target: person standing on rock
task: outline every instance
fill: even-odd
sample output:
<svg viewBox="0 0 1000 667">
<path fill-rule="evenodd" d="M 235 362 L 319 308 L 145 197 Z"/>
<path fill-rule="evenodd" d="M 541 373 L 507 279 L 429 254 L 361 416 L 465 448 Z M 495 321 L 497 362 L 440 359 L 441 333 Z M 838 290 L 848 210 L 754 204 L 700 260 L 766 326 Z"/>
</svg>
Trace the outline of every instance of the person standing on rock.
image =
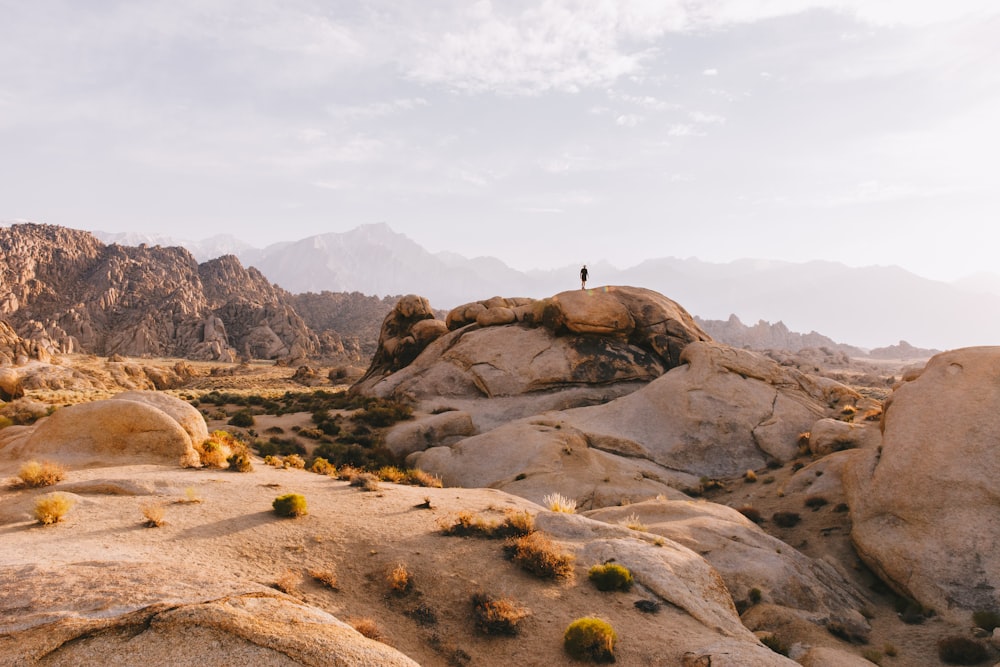
<svg viewBox="0 0 1000 667">
<path fill-rule="evenodd" d="M 585 287 L 588 277 L 589 273 L 586 265 L 583 265 L 580 271 L 581 289 L 585 289 Z"/>
</svg>

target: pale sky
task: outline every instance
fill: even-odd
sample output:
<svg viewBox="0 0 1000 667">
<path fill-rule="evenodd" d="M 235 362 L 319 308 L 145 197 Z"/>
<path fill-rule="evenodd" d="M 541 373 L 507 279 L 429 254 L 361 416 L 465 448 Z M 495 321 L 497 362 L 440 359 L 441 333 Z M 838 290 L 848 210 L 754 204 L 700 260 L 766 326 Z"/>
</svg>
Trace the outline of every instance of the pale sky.
<svg viewBox="0 0 1000 667">
<path fill-rule="evenodd" d="M 575 0 L 517 1 L 279 0 L 0 0 L 0 220 L 31 220 L 90 230 L 151 232 L 196 240 L 226 232 L 259 246 L 382 221 L 430 250 L 496 256 L 519 270 L 607 260 L 623 269 L 651 257 L 678 256 L 721 262 L 746 257 L 801 261 L 824 258 L 852 265 L 898 265 L 926 277 L 948 280 L 994 268 L 1000 234 L 1000 5 L 992 0 Z"/>
</svg>

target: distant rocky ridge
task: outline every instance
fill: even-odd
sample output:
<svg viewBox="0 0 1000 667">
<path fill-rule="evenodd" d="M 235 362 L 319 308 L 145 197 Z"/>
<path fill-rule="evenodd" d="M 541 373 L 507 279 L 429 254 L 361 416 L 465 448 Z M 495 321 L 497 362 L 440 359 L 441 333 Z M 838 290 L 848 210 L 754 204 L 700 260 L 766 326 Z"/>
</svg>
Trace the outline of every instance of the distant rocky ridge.
<svg viewBox="0 0 1000 667">
<path fill-rule="evenodd" d="M 635 285 L 669 295 L 704 319 L 726 318 L 733 313 L 747 321 L 783 321 L 792 331 L 820 331 L 833 339 L 868 349 L 907 339 L 918 347 L 946 349 L 995 343 L 1000 331 L 1000 294 L 990 291 L 983 280 L 952 284 L 926 279 L 895 266 L 852 267 L 829 261 L 794 262 L 747 259 L 717 264 L 692 258 L 668 257 L 653 259 L 623 270 L 602 262 L 588 263 L 594 285 Z M 227 238 L 221 246 L 262 271 L 270 280 L 293 292 L 342 291 L 378 295 L 417 293 L 427 298 L 436 308 L 449 308 L 493 294 L 540 298 L 574 287 L 579 266 L 540 271 L 519 272 L 493 257 L 466 258 L 452 253 L 432 253 L 384 224 L 373 224 L 340 233 L 328 233 L 257 249 Z M 213 243 L 185 245 L 197 252 L 208 252 Z"/>
<path fill-rule="evenodd" d="M 289 303 L 285 293 L 271 285 L 257 269 L 243 267 L 237 258 L 228 255 L 199 265 L 187 250 L 177 247 L 105 245 L 86 232 L 49 225 L 20 224 L 0 229 L 0 256 L 5 270 L 0 275 L 0 314 L 19 336 L 25 355 L 37 358 L 65 353 L 88 352 L 102 355 L 163 356 L 210 360 L 233 361 L 242 356 L 271 359 L 300 358 L 330 352 Z"/>
</svg>

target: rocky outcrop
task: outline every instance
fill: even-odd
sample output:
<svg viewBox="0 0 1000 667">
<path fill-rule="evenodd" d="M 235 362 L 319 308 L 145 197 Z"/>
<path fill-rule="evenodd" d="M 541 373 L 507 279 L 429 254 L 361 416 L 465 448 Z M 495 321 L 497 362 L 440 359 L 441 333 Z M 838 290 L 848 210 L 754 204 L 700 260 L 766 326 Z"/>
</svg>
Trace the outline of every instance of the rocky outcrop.
<svg viewBox="0 0 1000 667">
<path fill-rule="evenodd" d="M 588 517 L 610 523 L 624 523 L 628 520 L 638 520 L 647 532 L 663 536 L 702 555 L 722 577 L 730 594 L 743 608 L 759 602 L 786 607 L 807 621 L 861 639 L 867 638 L 871 627 L 859 611 L 867 602 L 855 592 L 847 580 L 828 562 L 811 559 L 759 528 L 734 509 L 709 502 L 651 500 L 622 507 L 609 507 L 586 513 Z M 753 588 L 762 596 L 755 603 L 750 600 Z"/>
<path fill-rule="evenodd" d="M 782 321 L 772 323 L 762 320 L 751 326 L 746 325 L 733 313 L 727 320 L 706 320 L 696 317 L 696 322 L 716 340 L 734 347 L 762 350 L 779 350 L 789 352 L 797 352 L 811 348 L 823 349 L 852 356 L 865 356 L 865 351 L 861 348 L 837 343 L 828 337 L 814 331 L 806 334 L 791 331 Z"/>
<path fill-rule="evenodd" d="M 882 448 L 857 452 L 845 474 L 844 482 L 851 513 L 853 541 L 861 558 L 899 593 L 941 613 L 967 614 L 971 610 L 994 610 L 1000 606 L 1000 551 L 996 547 L 1000 530 L 1000 462 L 995 453 L 1000 436 L 1000 347 L 979 347 L 951 351 L 933 357 L 922 371 L 911 373 L 888 399 L 883 418 Z"/>
<path fill-rule="evenodd" d="M 5 458 L 25 461 L 31 459 L 49 459 L 75 466 L 104 466 L 138 462 L 177 465 L 183 461 L 197 461 L 196 445 L 200 445 L 208 435 L 203 417 L 191 405 L 169 395 L 152 392 L 128 392 L 114 398 L 60 408 L 31 427 L 21 430 L 14 439 L 7 440 L 1 451 Z"/>
<path fill-rule="evenodd" d="M 649 382 L 680 363 L 680 353 L 691 341 L 708 339 L 682 307 L 661 295 L 640 288 L 610 287 L 600 290 L 572 290 L 541 301 L 496 298 L 452 309 L 444 323 L 434 320 L 429 305 L 415 297 L 400 302 L 408 315 L 397 309 L 386 320 L 372 367 L 354 390 L 375 395 L 420 400 L 436 397 L 487 398 L 519 396 L 584 387 L 597 388 L 606 397 L 603 387 L 626 383 Z M 593 395 L 576 405 L 594 401 Z"/>
<path fill-rule="evenodd" d="M 320 341 L 273 286 L 255 269 L 244 269 L 234 257 L 219 258 L 200 266 L 183 248 L 105 246 L 89 233 L 50 225 L 18 224 L 0 229 L 0 262 L 8 267 L 0 275 L 0 311 L 36 358 L 75 352 L 233 361 L 242 354 L 267 358 L 300 357 L 320 352 Z"/>
<path fill-rule="evenodd" d="M 259 584 L 218 579 L 211 571 L 172 565 L 91 561 L 50 567 L 39 565 L 9 566 L 0 569 L 6 587 L 0 602 L 0 663 L 15 665 L 43 664 L 58 666 L 133 663 L 138 655 L 146 664 L 160 664 L 221 666 L 234 664 L 360 667 L 370 665 L 414 667 L 418 664 L 387 645 L 368 639 L 329 614 Z"/>
</svg>

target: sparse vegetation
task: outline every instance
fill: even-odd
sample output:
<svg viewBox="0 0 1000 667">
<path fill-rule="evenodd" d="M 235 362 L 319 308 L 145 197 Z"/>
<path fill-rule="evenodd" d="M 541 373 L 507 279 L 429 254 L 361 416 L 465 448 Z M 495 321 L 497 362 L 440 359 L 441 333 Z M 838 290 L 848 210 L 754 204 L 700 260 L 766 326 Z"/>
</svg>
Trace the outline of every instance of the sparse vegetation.
<svg viewBox="0 0 1000 667">
<path fill-rule="evenodd" d="M 777 635 L 774 633 L 762 636 L 760 642 L 774 652 L 787 657 L 789 648 L 786 643 L 781 640 Z"/>
<path fill-rule="evenodd" d="M 761 524 L 764 520 L 759 510 L 751 506 L 743 506 L 737 509 L 744 517 L 756 524 Z"/>
<path fill-rule="evenodd" d="M 755 605 L 760 603 L 762 599 L 762 591 L 758 588 L 754 587 L 749 590 L 748 594 L 748 598 L 751 604 Z"/>
<path fill-rule="evenodd" d="M 203 502 L 203 500 L 194 487 L 186 487 L 184 493 L 184 497 L 176 502 L 183 504 L 195 504 Z"/>
<path fill-rule="evenodd" d="M 614 649 L 617 642 L 617 636 L 611 625 L 600 619 L 592 617 L 585 617 L 573 621 L 568 627 L 564 635 L 564 647 L 567 653 L 577 660 L 588 660 L 594 662 L 615 662 Z"/>
<path fill-rule="evenodd" d="M 21 466 L 18 473 L 19 482 L 14 485 L 25 488 L 38 488 L 53 485 L 65 479 L 66 471 L 61 465 L 48 461 L 39 462 L 32 460 Z"/>
<path fill-rule="evenodd" d="M 570 499 L 557 492 L 543 496 L 542 504 L 547 507 L 550 511 L 566 513 L 575 513 L 577 504 L 576 500 Z"/>
<path fill-rule="evenodd" d="M 377 641 L 382 641 L 383 635 L 376 621 L 369 617 L 361 617 L 359 618 L 352 618 L 348 619 L 348 624 L 365 637 Z"/>
<path fill-rule="evenodd" d="M 75 503 L 74 499 L 69 495 L 61 493 L 50 493 L 36 499 L 34 506 L 34 516 L 39 523 L 45 525 L 51 525 L 62 521 L 65 516 Z"/>
<path fill-rule="evenodd" d="M 376 474 L 368 472 L 359 472 L 350 477 L 350 486 L 357 487 L 366 492 L 373 492 L 380 490 L 380 480 Z"/>
<path fill-rule="evenodd" d="M 410 591 L 413 587 L 413 577 L 405 565 L 400 563 L 391 570 L 387 576 L 387 581 L 392 592 L 397 595 L 404 595 Z"/>
<path fill-rule="evenodd" d="M 749 468 L 744 475 L 744 481 L 747 483 L 755 483 L 758 479 L 755 471 Z"/>
<path fill-rule="evenodd" d="M 284 468 L 305 469 L 305 460 L 299 455 L 293 453 L 285 456 L 282 463 Z"/>
<path fill-rule="evenodd" d="M 432 474 L 419 469 L 410 469 L 406 471 L 406 483 L 416 486 L 431 488 L 443 488 L 442 480 L 438 477 Z"/>
<path fill-rule="evenodd" d="M 309 470 L 313 473 L 335 477 L 337 473 L 337 468 L 326 459 L 321 457 L 316 457 L 313 461 L 309 468 Z"/>
<path fill-rule="evenodd" d="M 249 428 L 255 425 L 255 420 L 252 412 L 248 409 L 241 409 L 234 413 L 227 423 L 232 426 L 240 428 Z"/>
<path fill-rule="evenodd" d="M 144 524 L 147 527 L 160 527 L 164 525 L 165 507 L 162 503 L 148 503 L 141 506 L 141 511 L 145 520 Z"/>
<path fill-rule="evenodd" d="M 985 646 L 981 643 L 965 636 L 953 635 L 942 638 L 937 642 L 938 656 L 942 662 L 951 665 L 976 665 L 986 660 L 988 653 Z"/>
<path fill-rule="evenodd" d="M 301 575 L 292 570 L 287 570 L 278 577 L 274 583 L 274 587 L 278 590 L 286 594 L 297 598 L 301 597 L 300 587 L 302 580 Z"/>
<path fill-rule="evenodd" d="M 574 555 L 560 552 L 552 541 L 541 532 L 534 532 L 518 538 L 511 538 L 505 546 L 505 552 L 510 559 L 527 571 L 541 578 L 567 578 L 573 576 Z"/>
<path fill-rule="evenodd" d="M 478 630 L 487 635 L 502 635 L 513 636 L 517 634 L 519 623 L 531 613 L 511 598 L 494 596 L 484 592 L 478 592 L 472 596 L 472 601 L 476 626 Z"/>
<path fill-rule="evenodd" d="M 292 493 L 279 496 L 274 499 L 272 506 L 276 514 L 283 517 L 299 517 L 307 514 L 307 506 L 305 497 L 299 494 Z"/>
<path fill-rule="evenodd" d="M 601 591 L 613 591 L 617 590 L 624 591 L 631 589 L 633 582 L 633 577 L 630 571 L 625 567 L 619 564 L 611 562 L 591 567 L 588 573 L 589 580 Z"/>
<path fill-rule="evenodd" d="M 863 650 L 862 657 L 870 662 L 881 666 L 884 658 L 884 654 L 880 650 L 871 648 Z"/>
<path fill-rule="evenodd" d="M 647 532 L 647 527 L 640 519 L 637 514 L 631 513 L 619 522 L 622 525 L 632 530 L 643 532 Z"/>
<path fill-rule="evenodd" d="M 231 454 L 227 460 L 229 469 L 229 470 L 242 473 L 253 472 L 254 469 L 252 463 L 251 458 L 248 452 L 244 450 Z"/>
<path fill-rule="evenodd" d="M 805 498 L 804 503 L 805 506 L 816 511 L 828 504 L 829 501 L 824 497 L 820 495 L 810 495 Z"/>
<path fill-rule="evenodd" d="M 308 575 L 315 580 L 330 589 L 335 591 L 339 590 L 337 577 L 334 571 L 327 569 L 314 568 L 307 571 Z"/>
<path fill-rule="evenodd" d="M 442 528 L 442 534 L 452 536 L 476 536 L 488 538 L 506 538 L 526 535 L 534 531 L 534 518 L 529 512 L 510 510 L 505 513 L 503 520 L 490 520 L 467 511 L 460 512 L 451 524 Z"/>
</svg>

